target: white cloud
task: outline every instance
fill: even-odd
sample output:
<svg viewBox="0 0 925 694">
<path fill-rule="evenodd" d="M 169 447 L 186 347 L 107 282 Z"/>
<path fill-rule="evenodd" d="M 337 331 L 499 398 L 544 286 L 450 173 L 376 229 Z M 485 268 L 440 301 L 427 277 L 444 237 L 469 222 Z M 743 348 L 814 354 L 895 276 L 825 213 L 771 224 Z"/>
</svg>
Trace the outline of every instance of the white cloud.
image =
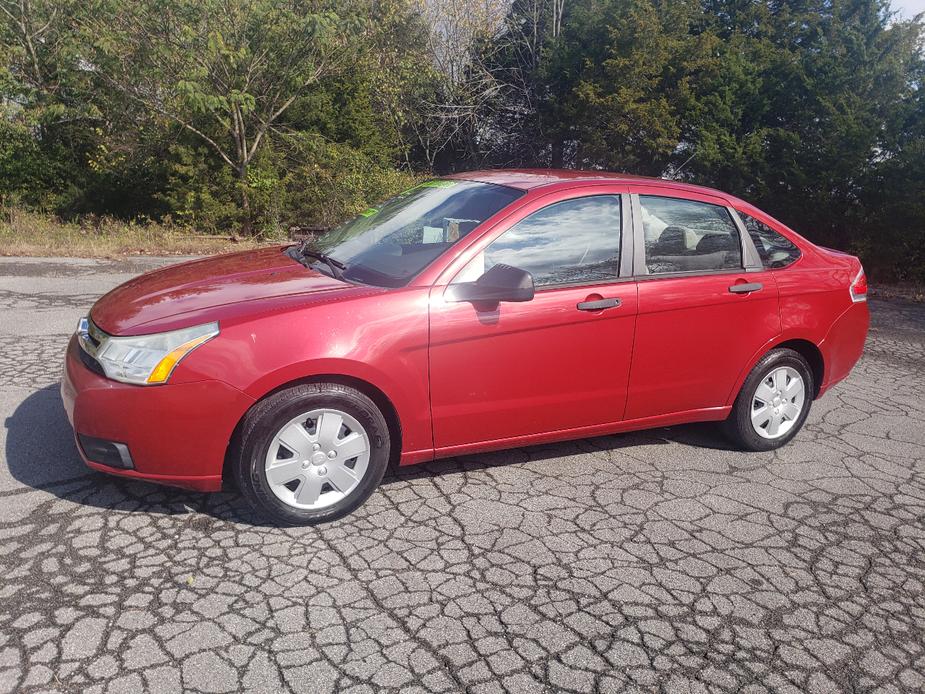
<svg viewBox="0 0 925 694">
<path fill-rule="evenodd" d="M 916 15 L 925 12 L 925 0 L 892 0 L 891 5 L 892 9 L 898 12 L 906 19 L 910 19 Z"/>
</svg>

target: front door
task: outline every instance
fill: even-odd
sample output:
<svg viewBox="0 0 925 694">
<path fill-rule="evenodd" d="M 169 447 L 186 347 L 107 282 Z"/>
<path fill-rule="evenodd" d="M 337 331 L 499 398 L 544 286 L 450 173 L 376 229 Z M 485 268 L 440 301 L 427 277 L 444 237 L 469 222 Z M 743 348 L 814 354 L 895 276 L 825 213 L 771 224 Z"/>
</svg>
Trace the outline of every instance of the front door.
<svg viewBox="0 0 925 694">
<path fill-rule="evenodd" d="M 452 281 L 471 281 L 498 262 L 527 270 L 533 275 L 537 293 L 532 301 L 520 303 L 502 302 L 489 310 L 469 303 L 449 303 L 443 299 L 444 286 L 434 286 L 431 296 L 430 379 L 435 448 L 465 450 L 466 446 L 617 422 L 624 414 L 637 304 L 635 282 L 620 271 L 624 200 L 620 194 L 603 194 L 562 200 L 522 213 L 500 233 L 491 233 L 484 246 Z"/>
</svg>

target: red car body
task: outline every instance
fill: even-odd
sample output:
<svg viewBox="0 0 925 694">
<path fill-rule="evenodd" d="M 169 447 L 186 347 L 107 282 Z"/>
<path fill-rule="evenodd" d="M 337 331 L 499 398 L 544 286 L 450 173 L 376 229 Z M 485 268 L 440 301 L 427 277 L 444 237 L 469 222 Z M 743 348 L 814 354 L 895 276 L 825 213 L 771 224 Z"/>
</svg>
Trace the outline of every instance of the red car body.
<svg viewBox="0 0 925 694">
<path fill-rule="evenodd" d="M 68 347 L 61 394 L 76 433 L 128 444 L 134 469 L 115 469 L 82 455 L 90 468 L 204 491 L 219 490 L 223 480 L 223 464 L 234 430 L 251 405 L 282 387 L 310 379 L 343 381 L 365 392 L 381 407 L 399 444 L 401 466 L 446 456 L 726 417 L 748 372 L 769 349 L 786 344 L 803 354 L 814 369 L 817 398 L 848 374 L 861 355 L 868 327 L 868 307 L 848 290 L 864 273 L 857 258 L 816 246 L 747 203 L 717 191 L 676 182 L 594 172 L 556 171 L 497 171 L 462 174 L 458 177 L 526 190 L 521 197 L 485 221 L 403 287 L 385 288 L 343 282 L 298 264 L 274 247 L 178 264 L 135 278 L 107 294 L 92 307 L 91 320 L 109 335 L 143 335 L 217 321 L 222 332 L 178 364 L 168 384 L 150 388 L 113 381 L 85 367 L 76 338 Z M 481 249 L 516 222 L 549 203 L 589 194 L 672 196 L 729 207 L 762 221 L 798 246 L 801 257 L 785 268 L 731 271 L 661 277 L 628 272 L 613 282 L 539 290 L 531 302 L 502 304 L 488 320 L 469 304 L 444 302 L 443 293 L 450 280 Z M 617 310 L 595 312 L 573 310 L 578 302 L 615 297 L 622 302 Z M 752 293 L 730 293 L 731 284 L 758 281 L 764 290 Z"/>
</svg>

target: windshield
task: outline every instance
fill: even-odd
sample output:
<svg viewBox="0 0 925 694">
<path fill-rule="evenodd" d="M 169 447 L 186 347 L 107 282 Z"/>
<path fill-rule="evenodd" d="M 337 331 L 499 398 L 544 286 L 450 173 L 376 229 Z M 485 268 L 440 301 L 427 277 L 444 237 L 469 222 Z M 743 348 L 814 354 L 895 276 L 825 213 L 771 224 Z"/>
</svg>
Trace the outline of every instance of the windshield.
<svg viewBox="0 0 925 694">
<path fill-rule="evenodd" d="M 498 185 L 461 180 L 438 179 L 423 183 L 408 190 L 377 207 L 367 209 L 355 218 L 321 236 L 309 245 L 310 250 L 323 253 L 344 266 L 342 277 L 347 280 L 387 287 L 403 286 L 452 245 L 475 229 L 479 224 L 523 195 L 522 191 Z M 319 260 L 312 265 L 326 271 L 326 264 Z"/>
</svg>

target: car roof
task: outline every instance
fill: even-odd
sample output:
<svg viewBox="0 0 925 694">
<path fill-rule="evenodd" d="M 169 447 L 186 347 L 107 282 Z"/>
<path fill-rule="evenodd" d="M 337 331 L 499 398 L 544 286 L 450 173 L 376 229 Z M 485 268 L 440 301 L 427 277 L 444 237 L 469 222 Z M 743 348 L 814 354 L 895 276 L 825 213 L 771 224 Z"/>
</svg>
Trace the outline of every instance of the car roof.
<svg viewBox="0 0 925 694">
<path fill-rule="evenodd" d="M 625 173 L 566 169 L 497 169 L 465 172 L 448 175 L 443 178 L 467 180 L 496 184 L 524 190 L 529 190 L 559 183 L 582 182 L 621 182 L 643 184 L 648 186 L 678 189 L 718 196 L 729 199 L 729 195 L 717 190 L 683 182 Z"/>
</svg>

